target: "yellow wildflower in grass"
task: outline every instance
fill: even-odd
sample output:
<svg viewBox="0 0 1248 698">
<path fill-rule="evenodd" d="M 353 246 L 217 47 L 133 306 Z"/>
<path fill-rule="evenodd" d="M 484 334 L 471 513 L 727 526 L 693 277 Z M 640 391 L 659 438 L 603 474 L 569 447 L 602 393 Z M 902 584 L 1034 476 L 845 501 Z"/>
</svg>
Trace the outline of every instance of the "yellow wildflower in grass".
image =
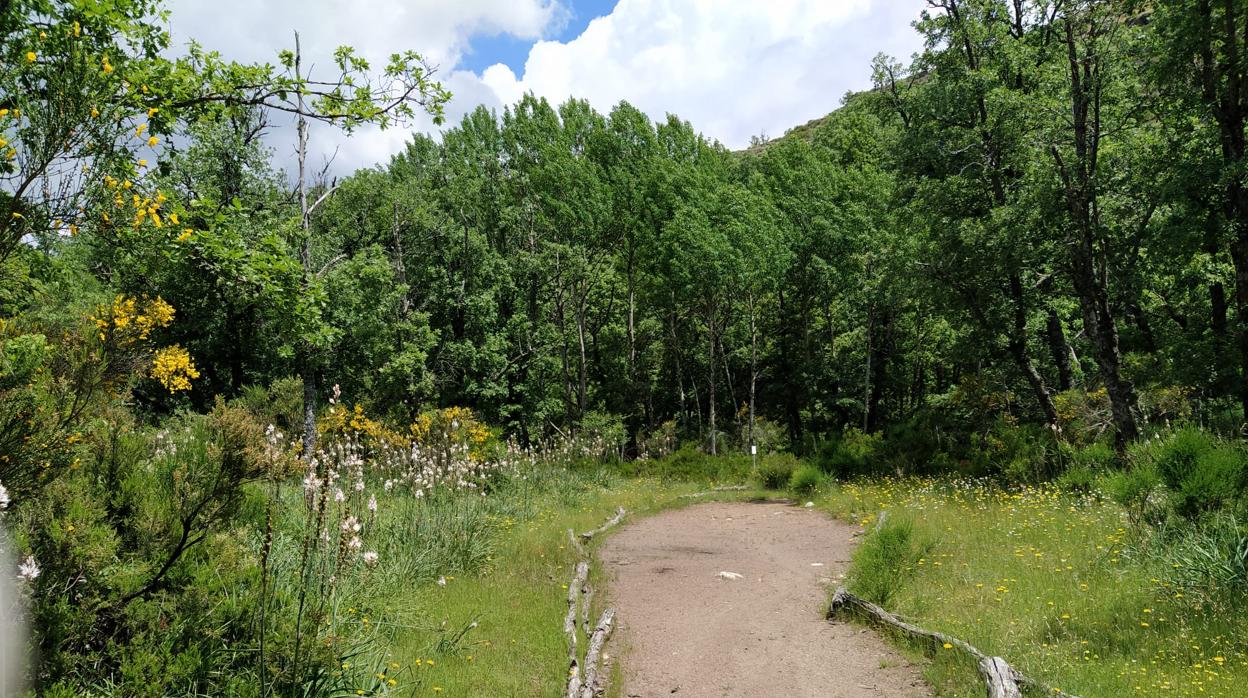
<svg viewBox="0 0 1248 698">
<path fill-rule="evenodd" d="M 26 60 L 30 63 L 34 63 L 37 59 L 37 54 L 31 50 L 26 53 Z"/>
<path fill-rule="evenodd" d="M 151 376 L 162 384 L 169 392 L 173 393 L 191 389 L 191 381 L 200 376 L 189 353 L 179 345 L 175 345 L 157 351 L 154 357 L 151 372 Z"/>
</svg>

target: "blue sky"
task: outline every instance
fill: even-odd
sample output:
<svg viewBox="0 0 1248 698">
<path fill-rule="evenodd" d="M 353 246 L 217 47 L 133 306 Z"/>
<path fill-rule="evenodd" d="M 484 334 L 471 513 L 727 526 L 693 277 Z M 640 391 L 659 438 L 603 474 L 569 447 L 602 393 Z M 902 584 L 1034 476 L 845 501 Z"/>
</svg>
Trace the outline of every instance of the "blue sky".
<svg viewBox="0 0 1248 698">
<path fill-rule="evenodd" d="M 515 74 L 521 75 L 530 50 L 537 40 L 517 37 L 503 32 L 489 34 L 480 34 L 470 37 L 468 50 L 455 67 L 480 73 L 495 63 L 507 65 Z M 618 0 L 572 0 L 569 4 L 566 20 L 558 30 L 554 29 L 542 38 L 550 40 L 568 41 L 580 35 L 594 18 L 609 15 Z"/>
<path fill-rule="evenodd" d="M 659 121 L 674 113 L 711 138 L 731 148 L 743 148 L 754 134 L 776 135 L 836 109 L 845 93 L 871 87 L 870 62 L 878 52 L 906 61 L 922 44 L 911 24 L 926 5 L 925 0 L 258 0 L 167 0 L 175 42 L 195 41 L 239 61 L 275 61 L 278 50 L 291 46 L 293 31 L 299 31 L 307 62 L 324 71 L 336 46 L 349 45 L 378 65 L 395 51 L 416 50 L 439 68 L 436 77 L 455 95 L 445 111 L 452 125 L 480 104 L 499 112 L 529 92 L 558 103 L 572 97 L 586 100 L 604 114 L 624 99 Z M 414 129 L 435 134 L 440 130 L 424 117 L 389 132 L 365 129 L 348 138 L 328 128 L 313 127 L 311 148 L 338 174 L 385 162 L 404 147 Z M 280 162 L 288 162 L 293 140 L 290 124 L 275 120 L 269 140 Z"/>
</svg>

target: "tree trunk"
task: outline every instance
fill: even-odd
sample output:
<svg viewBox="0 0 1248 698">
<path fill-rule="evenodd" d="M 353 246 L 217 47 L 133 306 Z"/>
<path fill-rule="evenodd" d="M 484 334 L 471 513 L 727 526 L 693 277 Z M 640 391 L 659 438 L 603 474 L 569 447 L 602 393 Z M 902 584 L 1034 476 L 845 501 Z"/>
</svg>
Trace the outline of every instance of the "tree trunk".
<svg viewBox="0 0 1248 698">
<path fill-rule="evenodd" d="M 1014 306 L 1013 330 L 1010 335 L 1009 344 L 1010 351 L 1028 383 L 1047 423 L 1052 426 L 1057 425 L 1057 415 L 1048 387 L 1031 359 L 1027 344 L 1025 297 L 1020 274 L 1016 271 L 1010 274 L 1009 282 L 1010 292 Z"/>
<path fill-rule="evenodd" d="M 1084 47 L 1084 55 L 1080 55 L 1072 16 L 1064 19 L 1071 100 L 1071 121 L 1075 160 L 1068 169 L 1055 145 L 1052 151 L 1064 188 L 1073 234 L 1069 245 L 1072 281 L 1080 302 L 1086 334 L 1092 345 L 1093 353 L 1110 400 L 1118 448 L 1139 436 L 1134 413 L 1136 399 L 1134 387 L 1122 374 L 1120 349 L 1114 314 L 1109 303 L 1104 250 L 1098 250 L 1099 228 L 1096 179 L 1101 131 L 1100 96 L 1102 73 L 1100 52 L 1108 41 Z M 1094 26 L 1084 40 L 1090 43 L 1101 37 Z"/>
<path fill-rule="evenodd" d="M 303 428 L 302 453 L 305 458 L 311 458 L 317 443 L 316 413 L 317 409 L 317 387 L 316 364 L 311 343 L 301 339 L 298 365 L 302 381 L 303 403 Z M 311 282 L 311 264 L 310 215 L 307 198 L 306 169 L 308 126 L 306 119 L 300 114 L 297 124 L 298 197 L 300 205 L 302 240 L 300 255 L 303 276 L 302 285 L 306 294 Z M 301 79 L 301 51 L 299 34 L 295 32 L 295 70 L 296 80 Z M 299 112 L 303 112 L 303 98 L 301 90 L 297 96 Z"/>
<path fill-rule="evenodd" d="M 708 378 L 709 382 L 708 391 L 709 395 L 708 404 L 711 455 L 717 455 L 717 418 L 716 403 L 717 397 L 716 390 L 717 386 L 716 349 L 717 344 L 715 307 L 708 303 L 708 337 L 709 351 Z"/>
<path fill-rule="evenodd" d="M 1059 388 L 1062 391 L 1070 390 L 1073 386 L 1073 375 L 1070 350 L 1061 320 L 1055 309 L 1049 307 L 1047 317 L 1047 325 L 1046 332 L 1051 355 L 1058 372 Z"/>
</svg>

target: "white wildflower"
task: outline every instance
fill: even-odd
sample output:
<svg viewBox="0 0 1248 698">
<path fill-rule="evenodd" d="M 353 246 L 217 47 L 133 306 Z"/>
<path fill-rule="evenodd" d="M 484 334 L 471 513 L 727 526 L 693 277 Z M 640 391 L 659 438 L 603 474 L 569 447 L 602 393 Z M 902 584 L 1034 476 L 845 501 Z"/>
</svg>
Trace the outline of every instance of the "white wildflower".
<svg viewBox="0 0 1248 698">
<path fill-rule="evenodd" d="M 362 559 L 364 563 L 370 566 L 373 566 L 377 564 L 379 557 L 377 552 L 373 551 L 367 551 L 362 554 Z"/>
<path fill-rule="evenodd" d="M 370 512 L 376 513 L 377 509 L 377 501 L 375 495 L 370 495 L 370 497 L 367 506 Z"/>
<path fill-rule="evenodd" d="M 32 555 L 28 555 L 19 565 L 19 577 L 28 582 L 33 582 L 39 575 L 41 571 Z"/>
</svg>

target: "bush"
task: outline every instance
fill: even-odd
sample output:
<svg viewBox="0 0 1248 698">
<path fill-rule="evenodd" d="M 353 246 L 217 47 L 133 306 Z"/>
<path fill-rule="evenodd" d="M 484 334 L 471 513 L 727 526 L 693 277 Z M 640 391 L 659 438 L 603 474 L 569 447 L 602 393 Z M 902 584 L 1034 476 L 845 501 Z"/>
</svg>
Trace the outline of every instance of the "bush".
<svg viewBox="0 0 1248 698">
<path fill-rule="evenodd" d="M 1150 452 L 1156 472 L 1169 490 L 1170 507 L 1175 514 L 1190 520 L 1198 518 L 1204 513 L 1229 506 L 1243 494 L 1245 482 L 1244 452 L 1238 446 L 1223 442 L 1206 432 L 1190 427 L 1175 432 L 1161 447 Z"/>
<path fill-rule="evenodd" d="M 854 554 L 852 568 L 853 572 L 848 584 L 850 591 L 871 602 L 887 607 L 907 571 L 912 569 L 930 546 L 922 544 L 916 539 L 912 520 L 894 518 L 889 519 L 865 540 Z"/>
<path fill-rule="evenodd" d="M 869 434 L 851 427 L 838 438 L 825 443 L 816 457 L 816 463 L 821 471 L 837 478 L 848 478 L 870 472 L 875 458 L 883 443 L 883 437 L 877 434 Z"/>
<path fill-rule="evenodd" d="M 808 494 L 814 491 L 821 484 L 822 474 L 818 468 L 813 465 L 804 463 L 794 470 L 788 482 L 788 486 L 791 491 L 798 494 Z"/>
<path fill-rule="evenodd" d="M 800 463 L 792 454 L 769 454 L 760 460 L 756 476 L 760 485 L 765 488 L 775 490 L 781 489 L 788 485 Z"/>
<path fill-rule="evenodd" d="M 1068 464 L 1065 470 L 1056 480 L 1057 484 L 1067 491 L 1084 493 L 1091 492 L 1095 487 L 1098 477 L 1112 468 L 1116 459 L 1114 451 L 1108 444 L 1097 442 L 1082 448 L 1076 447 L 1070 448 L 1066 455 Z"/>
<path fill-rule="evenodd" d="M 1125 508 L 1133 523 L 1137 525 L 1147 522 L 1156 522 L 1157 514 L 1154 504 L 1154 494 L 1162 485 L 1161 479 L 1151 461 L 1145 459 L 1133 464 L 1129 469 L 1111 472 L 1100 480 L 1100 485 L 1110 498 Z"/>
</svg>

